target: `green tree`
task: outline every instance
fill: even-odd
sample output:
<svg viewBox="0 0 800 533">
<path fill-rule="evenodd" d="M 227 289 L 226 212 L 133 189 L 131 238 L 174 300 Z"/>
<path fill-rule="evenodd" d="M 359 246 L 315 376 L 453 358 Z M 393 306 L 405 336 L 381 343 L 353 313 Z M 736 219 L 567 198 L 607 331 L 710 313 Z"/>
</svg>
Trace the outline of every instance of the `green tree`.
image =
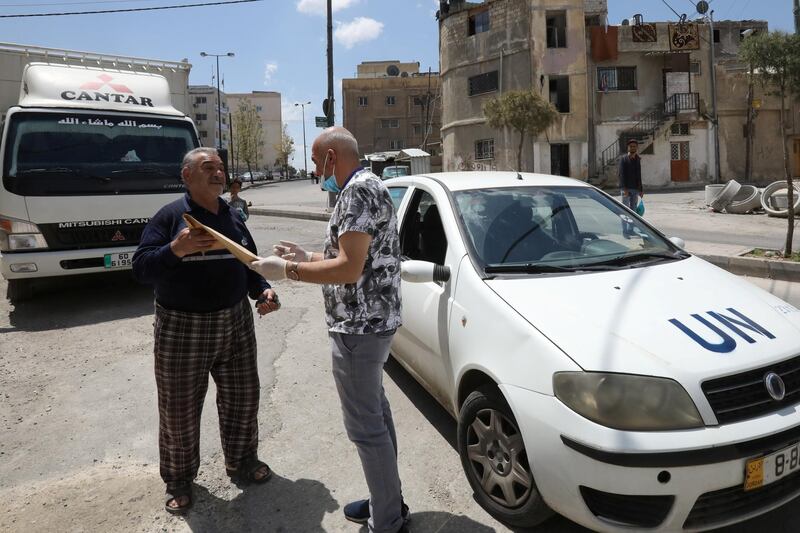
<svg viewBox="0 0 800 533">
<path fill-rule="evenodd" d="M 235 143 L 234 144 L 234 168 L 238 171 L 239 162 L 244 162 L 252 180 L 253 170 L 258 169 L 259 158 L 265 144 L 263 126 L 254 104 L 249 99 L 244 98 L 239 103 L 237 108 L 232 117 Z"/>
<path fill-rule="evenodd" d="M 288 134 L 288 125 L 284 123 L 281 130 L 281 138 L 279 142 L 274 145 L 277 155 L 276 161 L 283 169 L 285 174 L 288 176 L 288 163 L 289 159 L 295 151 L 293 138 Z"/>
<path fill-rule="evenodd" d="M 509 91 L 501 96 L 488 100 L 483 107 L 483 111 L 489 126 L 494 129 L 511 128 L 518 132 L 520 138 L 517 153 L 517 165 L 516 170 L 522 170 L 522 152 L 527 134 L 535 138 L 549 127 L 556 120 L 558 113 L 552 104 L 542 98 L 539 94 L 532 91 Z"/>
<path fill-rule="evenodd" d="M 788 225 L 784 253 L 784 257 L 791 257 L 794 226 L 794 191 L 789 159 L 788 137 L 786 127 L 786 101 L 800 95 L 800 36 L 787 34 L 783 32 L 767 32 L 754 35 L 744 40 L 740 49 L 740 58 L 751 65 L 754 78 L 761 84 L 767 94 L 780 97 L 780 136 L 782 143 L 785 177 L 788 188 Z"/>
</svg>

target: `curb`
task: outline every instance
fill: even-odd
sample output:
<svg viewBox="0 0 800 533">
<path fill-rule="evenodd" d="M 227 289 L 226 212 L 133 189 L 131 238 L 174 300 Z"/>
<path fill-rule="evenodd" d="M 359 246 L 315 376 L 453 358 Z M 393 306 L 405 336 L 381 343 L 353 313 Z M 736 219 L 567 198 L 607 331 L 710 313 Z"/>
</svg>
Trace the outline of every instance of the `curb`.
<svg viewBox="0 0 800 533">
<path fill-rule="evenodd" d="M 736 275 L 741 275 L 793 282 L 800 282 L 800 263 L 789 262 L 737 256 L 727 256 L 696 254 L 700 258 L 705 260 Z"/>
<path fill-rule="evenodd" d="M 299 211 L 283 209 L 259 208 L 250 208 L 248 212 L 252 215 L 269 216 L 302 219 L 328 222 L 330 218 L 330 213 L 318 213 L 303 211 Z"/>
<path fill-rule="evenodd" d="M 705 254 L 692 254 L 698 257 L 734 274 L 793 282 L 800 282 L 800 263 L 796 263 L 738 256 L 725 256 Z M 316 213 L 304 211 L 281 209 L 259 208 L 250 208 L 249 212 L 253 215 L 270 216 L 321 221 L 327 222 L 330 218 L 330 213 Z"/>
</svg>

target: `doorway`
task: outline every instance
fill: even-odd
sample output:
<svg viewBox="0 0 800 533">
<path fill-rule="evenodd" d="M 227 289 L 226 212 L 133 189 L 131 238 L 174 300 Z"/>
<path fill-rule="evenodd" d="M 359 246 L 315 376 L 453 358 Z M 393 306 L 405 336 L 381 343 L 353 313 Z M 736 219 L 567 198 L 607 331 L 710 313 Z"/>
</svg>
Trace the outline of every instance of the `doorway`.
<svg viewBox="0 0 800 533">
<path fill-rule="evenodd" d="M 671 181 L 682 182 L 689 181 L 689 142 L 670 142 L 671 154 Z"/>
<path fill-rule="evenodd" d="M 551 175 L 570 177 L 570 155 L 569 144 L 550 144 L 551 164 Z"/>
</svg>

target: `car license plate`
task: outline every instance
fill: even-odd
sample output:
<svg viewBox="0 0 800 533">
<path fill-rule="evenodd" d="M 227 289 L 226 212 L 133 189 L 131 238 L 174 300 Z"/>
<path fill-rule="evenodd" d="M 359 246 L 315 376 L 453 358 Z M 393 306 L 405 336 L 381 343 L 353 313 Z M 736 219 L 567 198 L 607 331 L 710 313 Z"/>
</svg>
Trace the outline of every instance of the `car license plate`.
<svg viewBox="0 0 800 533">
<path fill-rule="evenodd" d="M 104 254 L 104 265 L 106 269 L 123 268 L 132 266 L 132 260 L 133 252 L 125 252 L 121 253 Z"/>
<path fill-rule="evenodd" d="M 747 461 L 746 465 L 744 490 L 747 491 L 759 488 L 779 480 L 794 472 L 800 470 L 800 443 L 795 443 L 771 454 Z"/>
</svg>

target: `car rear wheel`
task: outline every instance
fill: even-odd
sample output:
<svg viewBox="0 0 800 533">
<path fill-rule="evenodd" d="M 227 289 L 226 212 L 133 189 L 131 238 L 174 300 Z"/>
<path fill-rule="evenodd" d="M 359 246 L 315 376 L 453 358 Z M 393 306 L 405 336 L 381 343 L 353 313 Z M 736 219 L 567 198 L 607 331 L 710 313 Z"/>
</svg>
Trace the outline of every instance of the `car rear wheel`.
<svg viewBox="0 0 800 533">
<path fill-rule="evenodd" d="M 458 428 L 458 447 L 464 471 L 473 490 L 477 501 L 486 511 L 501 522 L 514 527 L 532 527 L 540 523 L 553 514 L 544 502 L 536 486 L 522 437 L 510 407 L 497 389 L 493 387 L 482 387 L 469 395 L 460 409 Z"/>
</svg>

